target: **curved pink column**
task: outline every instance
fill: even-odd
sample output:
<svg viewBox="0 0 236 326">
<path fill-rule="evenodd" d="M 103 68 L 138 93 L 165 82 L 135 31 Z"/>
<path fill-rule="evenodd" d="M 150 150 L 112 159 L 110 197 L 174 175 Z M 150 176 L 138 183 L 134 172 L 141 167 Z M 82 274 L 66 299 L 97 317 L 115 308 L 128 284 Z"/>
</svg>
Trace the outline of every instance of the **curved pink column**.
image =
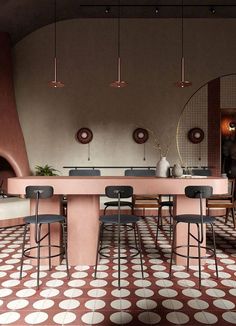
<svg viewBox="0 0 236 326">
<path fill-rule="evenodd" d="M 0 131 L 0 155 L 8 161 L 17 176 L 26 176 L 30 174 L 29 164 L 24 140 L 22 130 L 20 124 L 16 106 L 14 90 L 13 75 L 10 38 L 7 33 L 0 32 L 0 68 L 1 66 L 0 75 L 0 125 L 1 123 Z"/>
</svg>

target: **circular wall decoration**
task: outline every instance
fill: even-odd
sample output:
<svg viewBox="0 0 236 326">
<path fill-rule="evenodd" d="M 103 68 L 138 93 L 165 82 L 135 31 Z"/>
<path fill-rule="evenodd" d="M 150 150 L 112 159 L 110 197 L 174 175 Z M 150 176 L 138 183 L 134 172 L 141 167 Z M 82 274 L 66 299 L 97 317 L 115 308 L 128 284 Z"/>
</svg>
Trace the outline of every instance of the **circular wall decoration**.
<svg viewBox="0 0 236 326">
<path fill-rule="evenodd" d="M 201 143 L 203 141 L 204 137 L 204 131 L 200 128 L 196 128 L 198 127 L 194 128 L 193 128 L 188 131 L 188 137 L 189 141 L 195 144 Z"/>
<path fill-rule="evenodd" d="M 146 129 L 140 128 L 138 128 L 134 130 L 133 134 L 133 138 L 136 143 L 141 144 L 145 143 L 148 140 L 149 136 L 148 131 Z"/>
<path fill-rule="evenodd" d="M 82 144 L 87 144 L 91 142 L 93 138 L 93 134 L 91 130 L 88 128 L 82 128 L 77 131 L 76 136 L 77 141 L 81 143 Z"/>
</svg>

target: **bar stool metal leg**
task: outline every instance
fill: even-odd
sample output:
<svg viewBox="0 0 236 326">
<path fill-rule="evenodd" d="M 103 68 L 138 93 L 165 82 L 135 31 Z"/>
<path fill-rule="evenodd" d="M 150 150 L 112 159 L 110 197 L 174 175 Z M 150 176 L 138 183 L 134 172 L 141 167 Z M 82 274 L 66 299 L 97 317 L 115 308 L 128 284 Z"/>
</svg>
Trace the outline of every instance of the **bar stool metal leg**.
<svg viewBox="0 0 236 326">
<path fill-rule="evenodd" d="M 198 245 L 198 261 L 199 277 L 199 290 L 201 287 L 201 251 L 200 236 L 200 229 L 198 224 L 195 225 L 197 225 L 198 233 L 198 241 L 197 239 Z"/>
<path fill-rule="evenodd" d="M 218 266 L 216 252 L 216 248 L 215 235 L 214 226 L 215 225 L 211 224 L 212 233 L 213 241 L 213 245 L 214 257 L 215 261 L 216 275 L 216 276 L 218 280 Z"/>
<path fill-rule="evenodd" d="M 18 278 L 22 279 L 23 264 L 24 260 L 24 253 L 26 240 L 26 236 L 28 228 L 28 226 L 29 225 L 25 224 L 24 229 L 23 241 L 22 248 L 21 262 L 20 271 L 20 277 Z"/>
<path fill-rule="evenodd" d="M 135 227 L 138 235 L 138 248 L 140 256 L 140 260 L 141 270 L 143 280 L 144 278 L 144 272 L 143 268 L 142 255 L 142 248 L 141 241 L 141 237 L 140 233 L 138 229 L 138 227 L 135 223 Z"/>
<path fill-rule="evenodd" d="M 102 232 L 103 224 L 102 222 L 99 227 L 99 230 L 97 244 L 96 259 L 95 266 L 94 275 L 94 279 L 98 278 L 97 277 L 97 269 L 98 265 L 99 253 L 99 248 L 101 248 L 100 242 L 101 240 L 102 242 L 101 237 Z"/>
<path fill-rule="evenodd" d="M 173 227 L 173 230 L 172 235 L 173 233 L 172 244 L 171 252 L 170 263 L 169 274 L 169 278 L 171 278 L 172 272 L 173 256 L 174 253 L 173 253 L 175 245 L 176 232 L 176 228 L 178 223 L 179 222 L 174 223 Z"/>
<path fill-rule="evenodd" d="M 188 236 L 187 251 L 187 271 L 189 271 L 189 262 L 190 248 L 190 223 L 188 223 Z"/>
<path fill-rule="evenodd" d="M 50 224 L 48 224 L 48 246 L 49 260 L 49 270 L 53 269 L 52 268 L 51 259 L 51 239 L 50 228 Z"/>
<path fill-rule="evenodd" d="M 62 233 L 63 245 L 65 258 L 66 264 L 67 274 L 69 280 L 70 278 L 69 266 L 68 259 L 67 246 L 67 242 L 65 229 L 66 227 L 65 223 L 61 223 Z"/>
</svg>

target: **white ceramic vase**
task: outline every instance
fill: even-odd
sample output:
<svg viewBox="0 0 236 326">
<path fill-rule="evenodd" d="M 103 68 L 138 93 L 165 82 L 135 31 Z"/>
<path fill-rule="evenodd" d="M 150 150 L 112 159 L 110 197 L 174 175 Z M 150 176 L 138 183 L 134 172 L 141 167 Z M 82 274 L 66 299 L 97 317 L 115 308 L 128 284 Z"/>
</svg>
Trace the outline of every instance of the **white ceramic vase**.
<svg viewBox="0 0 236 326">
<path fill-rule="evenodd" d="M 183 170 L 180 164 L 176 163 L 178 164 L 175 164 L 172 170 L 172 175 L 175 177 L 181 177 L 183 174 Z"/>
<path fill-rule="evenodd" d="M 166 158 L 166 157 L 163 156 L 157 163 L 156 168 L 156 176 L 159 177 L 169 177 L 170 164 L 169 163 Z"/>
</svg>

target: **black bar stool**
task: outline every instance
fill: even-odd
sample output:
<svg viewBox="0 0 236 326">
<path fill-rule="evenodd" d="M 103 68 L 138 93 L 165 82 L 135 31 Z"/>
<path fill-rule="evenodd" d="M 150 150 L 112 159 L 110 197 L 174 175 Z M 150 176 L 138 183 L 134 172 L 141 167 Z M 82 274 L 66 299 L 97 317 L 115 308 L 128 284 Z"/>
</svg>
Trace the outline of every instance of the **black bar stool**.
<svg viewBox="0 0 236 326">
<path fill-rule="evenodd" d="M 214 226 L 215 218 L 207 215 L 203 215 L 203 208 L 202 199 L 211 197 L 213 191 L 211 186 L 189 186 L 185 188 L 185 195 L 190 198 L 194 198 L 199 199 L 200 210 L 200 214 L 188 214 L 178 215 L 173 217 L 174 222 L 173 233 L 172 246 L 170 264 L 169 276 L 171 277 L 172 270 L 173 256 L 174 254 L 182 257 L 187 258 L 187 270 L 189 270 L 189 259 L 198 259 L 199 279 L 199 289 L 201 286 L 201 259 L 207 259 L 214 256 L 215 259 L 216 275 L 218 279 L 218 271 L 216 253 L 216 248 Z M 187 245 L 175 246 L 176 228 L 179 223 L 188 223 Z M 213 249 L 202 245 L 204 241 L 204 225 L 208 225 L 211 227 L 213 242 Z M 195 256 L 190 255 L 190 248 L 194 248 L 195 246 L 198 250 L 198 254 Z M 191 232 L 190 227 L 193 224 L 195 224 L 197 229 L 197 237 Z M 201 249 L 205 249 L 211 252 L 211 254 L 206 256 L 201 256 Z M 187 248 L 187 253 L 183 254 L 176 251 L 181 248 Z M 194 239 L 197 244 L 190 244 L 190 238 Z"/>
<path fill-rule="evenodd" d="M 20 279 L 22 279 L 22 273 L 23 269 L 24 257 L 32 259 L 37 259 L 37 289 L 39 289 L 40 259 L 49 259 L 49 270 L 51 270 L 51 259 L 58 256 L 62 257 L 65 256 L 68 279 L 70 278 L 69 271 L 67 251 L 67 244 L 65 230 L 65 217 L 61 215 L 55 214 L 39 214 L 39 203 L 41 199 L 45 199 L 49 198 L 53 196 L 53 187 L 49 186 L 26 186 L 26 197 L 32 199 L 36 199 L 35 210 L 35 215 L 25 217 L 24 219 L 25 223 L 23 239 L 22 252 L 20 271 Z M 62 245 L 57 245 L 51 244 L 50 227 L 54 223 L 60 223 L 62 230 Z M 36 245 L 25 249 L 26 240 L 26 236 L 28 229 L 30 225 L 35 225 L 35 235 L 34 237 Z M 41 256 L 40 252 L 42 248 L 48 248 L 48 256 Z M 47 224 L 48 228 L 47 233 L 43 235 L 41 233 L 42 229 L 42 225 L 44 225 Z M 48 237 L 48 244 L 41 244 L 41 241 Z M 30 251 L 35 249 L 37 251 L 36 255 L 31 255 Z M 51 250 L 53 248 L 59 249 L 57 253 L 52 253 Z"/>
<path fill-rule="evenodd" d="M 140 256 L 140 260 L 142 276 L 144 278 L 142 258 L 141 245 L 141 239 L 137 224 L 140 219 L 138 216 L 127 214 L 121 214 L 121 207 L 120 202 L 121 198 L 130 198 L 133 194 L 133 188 L 130 186 L 107 186 L 105 189 L 105 193 L 108 198 L 114 198 L 118 200 L 117 214 L 111 215 L 104 215 L 99 218 L 100 222 L 99 237 L 98 236 L 97 251 L 96 262 L 94 276 L 95 280 L 97 277 L 97 270 L 99 257 L 99 253 L 101 256 L 108 257 L 102 253 L 102 250 L 106 248 L 102 246 L 103 231 L 106 225 L 113 225 L 117 227 L 118 249 L 118 288 L 121 289 L 120 282 L 120 276 L 121 272 L 120 263 L 121 258 L 127 258 L 125 257 L 121 257 L 121 235 L 120 237 L 121 230 L 121 226 L 129 225 L 133 229 L 134 233 L 136 247 L 137 253 L 133 254 L 132 257 L 136 256 L 138 253 Z M 136 233 L 138 236 L 138 241 L 136 240 Z"/>
</svg>

